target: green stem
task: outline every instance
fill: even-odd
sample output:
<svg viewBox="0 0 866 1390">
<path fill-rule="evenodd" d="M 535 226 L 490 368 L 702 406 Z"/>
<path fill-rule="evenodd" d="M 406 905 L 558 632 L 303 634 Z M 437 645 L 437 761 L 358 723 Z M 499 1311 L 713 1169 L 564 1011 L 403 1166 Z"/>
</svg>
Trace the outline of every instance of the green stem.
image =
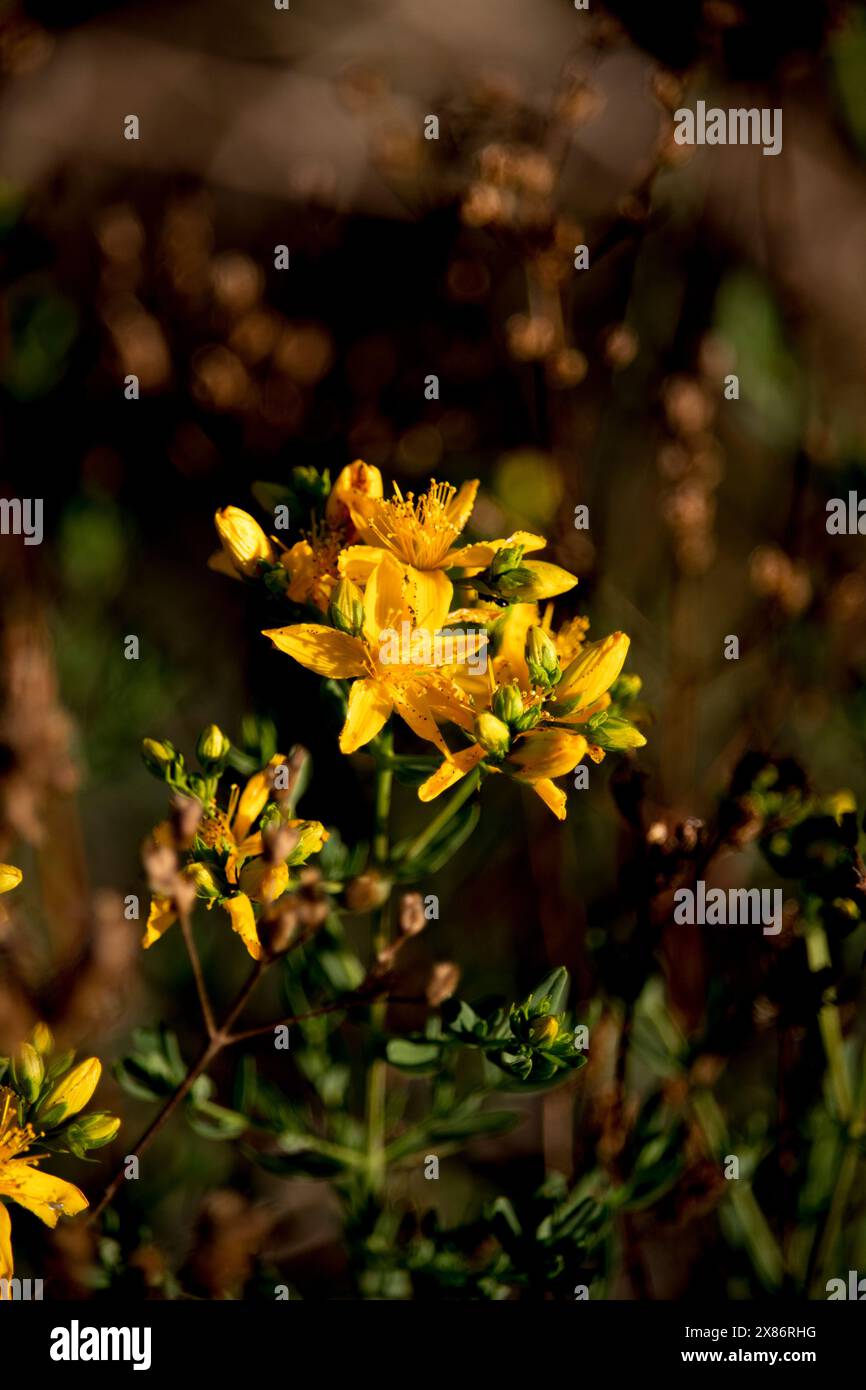
<svg viewBox="0 0 866 1390">
<path fill-rule="evenodd" d="M 840 1148 L 832 1194 L 828 1210 L 815 1235 L 805 1281 L 807 1294 L 812 1293 L 815 1297 L 824 1296 L 825 1288 L 824 1274 L 834 1255 L 843 1227 L 846 1210 L 859 1165 L 866 1112 L 866 1047 L 861 1060 L 858 1090 L 852 1118 Z"/>
<path fill-rule="evenodd" d="M 387 1070 L 385 1060 L 377 1056 L 371 1062 L 367 1074 L 366 1097 L 367 1145 L 367 1183 L 370 1194 L 381 1196 L 384 1192 L 386 1172 L 385 1148 L 386 1136 Z M 381 737 L 382 760 L 377 762 L 375 799 L 374 858 L 379 866 L 387 865 L 390 854 L 389 824 L 394 772 L 387 763 L 394 749 L 391 732 L 386 730 Z M 378 957 L 390 944 L 390 903 L 387 899 L 380 910 L 372 945 L 374 958 Z M 371 1013 L 372 1040 L 376 1046 L 384 1031 L 387 1008 L 387 1002 L 383 1000 L 372 1006 Z"/>
<path fill-rule="evenodd" d="M 377 760 L 373 852 L 376 863 L 383 867 L 388 861 L 390 847 L 389 832 L 389 821 L 393 782 L 393 772 L 390 760 L 393 752 L 393 737 L 389 729 L 382 733 L 380 740 L 381 759 Z"/>
<path fill-rule="evenodd" d="M 834 987 L 824 991 L 818 1017 L 819 1028 L 827 1060 L 831 1087 L 840 1120 L 846 1125 L 853 1119 L 853 1100 L 850 1075 L 844 1052 L 843 1032 Z M 831 962 L 828 940 L 822 922 L 813 919 L 807 925 L 805 938 L 808 963 L 811 971 L 816 973 L 829 967 Z"/>
<path fill-rule="evenodd" d="M 460 786 L 455 794 L 447 803 L 442 810 L 411 843 L 403 857 L 404 862 L 410 862 L 419 857 L 459 809 L 472 795 L 479 783 L 481 774 L 479 769 L 475 769 L 464 777 Z"/>
<path fill-rule="evenodd" d="M 729 1199 L 738 1219 L 744 1242 L 757 1272 L 768 1288 L 778 1291 L 783 1281 L 785 1268 L 782 1252 L 748 1181 L 737 1178 L 729 1182 Z M 726 1123 L 714 1096 L 708 1089 L 699 1088 L 690 1095 L 691 1108 L 705 1136 L 709 1149 L 716 1161 L 720 1161 L 729 1143 Z"/>
</svg>

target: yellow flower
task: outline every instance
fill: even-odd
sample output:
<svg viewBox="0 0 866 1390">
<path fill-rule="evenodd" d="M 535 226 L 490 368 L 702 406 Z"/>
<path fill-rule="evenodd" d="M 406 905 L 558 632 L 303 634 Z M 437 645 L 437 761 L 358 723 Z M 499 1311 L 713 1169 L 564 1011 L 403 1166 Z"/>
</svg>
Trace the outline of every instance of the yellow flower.
<svg viewBox="0 0 866 1390">
<path fill-rule="evenodd" d="M 357 637 L 323 625 L 305 623 L 263 632 L 276 647 L 318 674 L 333 679 L 352 679 L 346 720 L 340 735 L 340 750 L 348 755 L 375 738 L 395 710 L 420 738 L 434 743 L 443 753 L 448 753 L 436 720 L 449 720 L 471 728 L 472 718 L 468 703 L 452 678 L 443 668 L 446 664 L 445 656 L 438 652 L 432 638 L 448 617 L 447 598 L 443 590 L 435 592 L 435 606 L 428 611 L 429 623 L 412 625 L 412 612 L 407 600 L 403 565 L 383 550 L 375 567 L 367 574 L 363 632 Z M 425 659 L 416 663 L 410 658 L 415 650 L 423 651 Z M 484 641 L 479 636 L 475 649 Z"/>
<path fill-rule="evenodd" d="M 338 562 L 340 547 L 340 538 L 329 533 L 316 531 L 308 538 L 300 540 L 280 555 L 280 563 L 287 572 L 289 581 L 286 591 L 288 597 L 295 603 L 312 605 L 322 612 L 327 611 L 331 595 L 339 579 Z"/>
<path fill-rule="evenodd" d="M 480 482 L 474 479 L 456 489 L 452 484 L 431 482 L 427 492 L 417 497 L 410 492 L 404 496 L 396 483 L 392 499 L 367 497 L 355 503 L 351 513 L 363 545 L 349 547 L 340 557 L 340 573 L 364 586 L 386 554 L 397 559 L 408 582 L 408 602 L 418 626 L 432 627 L 434 615 L 448 612 L 454 588 L 444 571 L 455 567 L 464 570 L 470 577 L 483 571 L 502 547 L 522 546 L 524 551 L 543 549 L 545 539 L 522 531 L 504 540 L 486 541 L 455 548 L 455 543 L 469 520 Z"/>
<path fill-rule="evenodd" d="M 74 1216 L 85 1209 L 89 1203 L 83 1193 L 71 1183 L 39 1170 L 37 1166 L 42 1156 L 26 1156 L 26 1151 L 36 1142 L 37 1136 L 31 1125 L 21 1126 L 18 1121 L 18 1099 L 12 1090 L 0 1086 L 0 1197 L 6 1197 L 28 1210 L 53 1229 L 61 1215 Z M 0 1278 L 11 1279 L 14 1271 L 11 1238 L 11 1221 L 7 1207 L 0 1202 Z"/>
<path fill-rule="evenodd" d="M 264 847 L 261 833 L 250 834 L 251 829 L 272 796 L 274 771 L 286 761 L 278 753 L 270 761 L 268 767 L 252 775 L 241 792 L 233 786 L 227 812 L 212 811 L 203 817 L 197 833 L 209 848 L 225 855 L 224 869 L 229 885 L 238 887 L 240 873 L 247 861 L 262 856 Z M 222 898 L 220 905 L 229 915 L 232 927 L 241 937 L 250 955 L 259 960 L 262 954 L 251 897 L 260 902 L 272 902 L 288 885 L 288 865 L 299 864 L 321 849 L 330 835 L 319 821 L 295 820 L 285 822 L 287 828 L 298 833 L 294 848 L 282 865 L 264 866 L 274 871 L 269 875 L 247 881 L 256 883 L 256 891 L 250 894 L 240 891 Z M 153 945 L 177 919 L 177 911 L 171 898 L 155 894 L 152 898 L 142 946 L 146 949 Z M 193 861 L 183 872 L 195 880 L 201 880 L 209 871 Z M 205 893 L 210 899 L 209 909 L 220 895 Z"/>
<path fill-rule="evenodd" d="M 22 871 L 15 866 L 0 863 L 0 894 L 11 891 L 19 885 L 23 877 Z"/>
<path fill-rule="evenodd" d="M 273 562 L 275 556 L 273 546 L 258 522 L 250 514 L 235 506 L 228 506 L 216 512 L 214 518 L 222 548 L 209 562 L 210 567 L 234 577 L 252 577 L 257 575 L 261 561 Z"/>
</svg>

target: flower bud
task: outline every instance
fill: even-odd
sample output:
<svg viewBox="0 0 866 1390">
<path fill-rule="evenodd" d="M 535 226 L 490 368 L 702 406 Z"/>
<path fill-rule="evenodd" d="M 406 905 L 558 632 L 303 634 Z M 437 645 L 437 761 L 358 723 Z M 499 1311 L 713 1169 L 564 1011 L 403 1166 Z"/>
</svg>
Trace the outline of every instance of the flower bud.
<svg viewBox="0 0 866 1390">
<path fill-rule="evenodd" d="M 299 914 L 297 900 L 292 896 L 285 896 L 274 906 L 267 910 L 258 924 L 258 935 L 266 956 L 275 957 L 285 953 L 292 945 L 297 937 L 299 928 Z"/>
<path fill-rule="evenodd" d="M 5 893 L 11 891 L 19 885 L 23 877 L 22 871 L 18 868 L 14 866 L 0 863 L 0 893 Z"/>
<path fill-rule="evenodd" d="M 609 716 L 592 731 L 592 740 L 599 746 L 608 751 L 621 751 L 644 746 L 647 740 L 631 722 L 618 716 Z"/>
<path fill-rule="evenodd" d="M 415 891 L 402 894 L 400 902 L 399 931 L 401 937 L 412 937 L 423 931 L 427 924 L 422 896 L 419 892 Z"/>
<path fill-rule="evenodd" d="M 36 1099 L 42 1084 L 45 1069 L 42 1057 L 36 1047 L 29 1043 L 24 1043 L 17 1050 L 12 1059 L 12 1078 L 16 1089 L 30 1104 Z"/>
<path fill-rule="evenodd" d="M 488 568 L 487 574 L 492 584 L 508 572 L 513 572 L 520 566 L 524 550 L 522 545 L 515 546 L 503 546 L 496 553 Z"/>
<path fill-rule="evenodd" d="M 623 632 L 616 632 L 597 642 L 586 645 L 565 670 L 557 688 L 557 700 L 579 700 L 579 707 L 589 707 L 607 691 L 620 674 L 629 648 L 629 638 Z"/>
<path fill-rule="evenodd" d="M 62 1077 L 41 1101 L 36 1114 L 37 1122 L 51 1117 L 54 1124 L 60 1123 L 66 1116 L 75 1114 L 85 1106 L 91 1097 L 98 1083 L 101 1073 L 101 1063 L 94 1057 L 83 1061 Z M 58 1111 L 56 1117 L 50 1114 L 54 1111 Z"/>
<path fill-rule="evenodd" d="M 231 742 L 216 724 L 210 724 L 203 730 L 198 739 L 196 751 L 199 762 L 203 767 L 224 762 L 231 748 Z"/>
<path fill-rule="evenodd" d="M 185 866 L 182 871 L 183 877 L 189 881 L 195 888 L 196 896 L 206 900 L 212 900 L 221 896 L 221 890 L 211 870 L 205 865 L 197 861 L 193 861 Z"/>
<path fill-rule="evenodd" d="M 84 1150 L 101 1147 L 111 1142 L 119 1130 L 121 1123 L 121 1119 L 106 1112 L 93 1112 L 75 1120 L 65 1128 L 61 1137 L 66 1139 L 72 1150 Z"/>
<path fill-rule="evenodd" d="M 263 858 L 256 858 L 247 863 L 241 871 L 239 882 L 241 891 L 254 901 L 264 904 L 273 903 L 287 891 L 289 880 L 289 872 L 285 862 L 269 863 Z"/>
<path fill-rule="evenodd" d="M 495 715 L 485 711 L 476 718 L 474 728 L 476 740 L 486 752 L 496 757 L 503 757 L 508 753 L 511 743 L 510 731 L 507 725 Z"/>
<path fill-rule="evenodd" d="M 344 526 L 350 519 L 353 509 L 366 499 L 382 499 L 384 490 L 381 472 L 375 465 L 369 465 L 362 460 L 357 460 L 342 469 L 332 488 L 326 504 L 325 513 L 327 522 L 333 527 Z"/>
<path fill-rule="evenodd" d="M 560 1031 L 558 1020 L 552 1015 L 538 1015 L 530 1021 L 528 1031 L 531 1042 L 540 1045 L 550 1044 L 555 1041 Z"/>
<path fill-rule="evenodd" d="M 427 1001 L 432 1007 L 437 1007 L 453 996 L 459 984 L 460 978 L 460 969 L 454 962 L 442 961 L 433 965 L 425 990 Z"/>
<path fill-rule="evenodd" d="M 287 822 L 287 829 L 296 834 L 298 838 L 288 859 L 290 866 L 296 866 L 304 862 L 312 855 L 320 852 L 324 845 L 330 838 L 330 833 L 319 821 L 294 820 Z"/>
<path fill-rule="evenodd" d="M 499 594 L 511 602 L 523 602 L 538 601 L 565 593 L 577 584 L 577 578 L 560 567 L 544 561 L 528 560 L 496 577 L 495 586 Z"/>
<path fill-rule="evenodd" d="M 355 877 L 348 882 L 345 889 L 346 903 L 350 912 L 367 912 L 382 906 L 387 900 L 391 891 L 391 880 L 374 868 Z"/>
<path fill-rule="evenodd" d="M 160 741 L 147 738 L 142 741 L 142 756 L 146 766 L 155 776 L 164 779 L 171 770 L 176 760 L 177 755 L 173 745 L 167 740 Z"/>
<path fill-rule="evenodd" d="M 621 674 L 611 688 L 611 695 L 614 700 L 622 702 L 629 702 L 635 699 L 642 689 L 642 678 L 636 674 Z"/>
<path fill-rule="evenodd" d="M 270 541 L 259 524 L 250 514 L 235 506 L 229 506 L 215 512 L 215 523 L 224 552 L 234 569 L 243 576 L 255 577 L 262 562 L 272 563 L 274 559 L 274 551 Z"/>
<path fill-rule="evenodd" d="M 560 681 L 561 670 L 555 646 L 547 633 L 540 626 L 534 625 L 528 629 L 525 646 L 525 654 L 530 680 L 534 686 L 539 686 L 548 691 Z"/>
<path fill-rule="evenodd" d="M 493 712 L 497 718 L 510 725 L 514 724 L 524 715 L 524 705 L 522 696 L 517 682 L 511 682 L 510 684 L 497 688 L 493 696 L 492 705 Z"/>
<path fill-rule="evenodd" d="M 329 620 L 332 626 L 340 632 L 356 637 L 361 631 L 364 619 L 363 599 L 360 591 L 351 579 L 343 578 L 335 586 L 331 595 L 328 612 Z"/>
<path fill-rule="evenodd" d="M 54 1040 L 52 1032 L 48 1025 L 40 1021 L 34 1027 L 32 1031 L 30 1040 L 32 1044 L 43 1057 L 50 1053 L 54 1045 Z"/>
</svg>

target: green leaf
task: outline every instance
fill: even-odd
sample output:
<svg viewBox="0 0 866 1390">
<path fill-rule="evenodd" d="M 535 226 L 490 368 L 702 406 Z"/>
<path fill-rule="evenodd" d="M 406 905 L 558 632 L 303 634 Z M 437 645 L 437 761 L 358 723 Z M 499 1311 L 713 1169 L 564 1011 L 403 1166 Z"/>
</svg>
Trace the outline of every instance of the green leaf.
<svg viewBox="0 0 866 1390">
<path fill-rule="evenodd" d="M 414 1041 L 408 1038 L 390 1038 L 386 1046 L 386 1056 L 389 1063 L 401 1070 L 425 1074 L 435 1071 L 441 1058 L 441 1046 L 434 1042 Z"/>
<path fill-rule="evenodd" d="M 202 1137 L 214 1141 L 225 1141 L 239 1138 L 246 1131 L 249 1122 L 244 1115 L 208 1101 L 199 1102 L 192 1096 L 187 1100 L 186 1118 L 191 1128 Z"/>
</svg>

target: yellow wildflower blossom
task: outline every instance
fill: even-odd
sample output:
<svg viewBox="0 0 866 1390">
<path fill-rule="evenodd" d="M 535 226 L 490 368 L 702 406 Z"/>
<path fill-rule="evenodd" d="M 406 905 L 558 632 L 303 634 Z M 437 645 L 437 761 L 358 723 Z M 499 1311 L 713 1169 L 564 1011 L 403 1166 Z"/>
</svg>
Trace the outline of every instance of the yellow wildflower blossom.
<svg viewBox="0 0 866 1390">
<path fill-rule="evenodd" d="M 443 590 L 435 591 L 435 606 L 428 610 L 428 624 L 412 624 L 412 611 L 407 600 L 404 566 L 383 550 L 376 566 L 369 574 L 363 605 L 364 617 L 362 632 L 358 637 L 323 625 L 305 623 L 264 631 L 276 647 L 319 675 L 335 679 L 351 679 L 347 716 L 340 738 L 340 750 L 348 755 L 375 738 L 395 710 L 421 739 L 432 742 L 444 753 L 448 753 L 436 720 L 450 720 L 469 728 L 473 719 L 467 700 L 445 668 L 448 660 L 437 651 L 433 638 L 448 617 L 447 598 Z M 401 631 L 407 638 L 394 660 L 385 639 Z M 467 653 L 480 647 L 483 637 L 466 639 Z M 424 662 L 402 659 L 420 649 L 427 653 Z"/>
<path fill-rule="evenodd" d="M 84 1210 L 88 1204 L 86 1197 L 77 1187 L 65 1180 L 44 1172 L 37 1167 L 43 1156 L 37 1155 L 27 1156 L 27 1150 L 35 1144 L 38 1136 L 30 1124 L 20 1125 L 18 1117 L 18 1096 L 8 1087 L 0 1087 L 0 1197 L 5 1197 L 28 1210 L 51 1228 L 55 1227 L 61 1215 L 73 1216 Z M 0 1278 L 11 1279 L 14 1271 L 11 1238 L 11 1220 L 7 1207 L 0 1202 Z"/>
<path fill-rule="evenodd" d="M 479 542 L 461 547 L 455 546 L 471 515 L 480 483 L 474 479 L 457 488 L 450 484 L 432 481 L 426 493 L 416 497 L 412 492 L 404 495 L 395 483 L 391 499 L 367 497 L 353 507 L 352 516 L 363 545 L 349 547 L 340 558 L 341 574 L 364 586 L 386 554 L 398 561 L 408 582 L 408 602 L 418 626 L 432 626 L 433 615 L 448 611 L 454 590 L 445 570 L 459 568 L 471 577 L 486 569 L 500 549 L 519 546 L 525 551 L 541 550 L 547 544 L 544 538 L 521 531 L 506 539 Z"/>
<path fill-rule="evenodd" d="M 251 957 L 258 960 L 262 954 L 252 901 L 271 903 L 288 885 L 288 866 L 300 863 L 321 849 L 330 835 L 320 822 L 295 819 L 285 822 L 285 827 L 297 835 L 292 851 L 281 865 L 267 865 L 274 872 L 259 877 L 248 875 L 246 882 L 252 891 L 241 891 L 240 874 L 247 861 L 260 858 L 265 850 L 261 832 L 249 832 L 271 798 L 275 770 L 286 762 L 279 753 L 271 759 L 268 767 L 252 775 L 241 792 L 233 786 L 228 810 L 211 809 L 204 816 L 198 828 L 198 836 L 209 848 L 225 855 L 224 872 L 229 885 L 238 891 L 222 898 L 220 905 L 228 914 L 233 928 L 241 937 Z M 153 894 L 142 945 L 146 949 L 153 945 L 178 918 L 177 911 L 171 897 Z M 182 871 L 192 878 L 211 907 L 221 897 L 216 882 L 206 867 L 193 862 Z M 204 891 L 205 876 L 213 883 L 212 891 Z M 157 828 L 157 839 L 166 831 L 164 825 Z"/>
</svg>

